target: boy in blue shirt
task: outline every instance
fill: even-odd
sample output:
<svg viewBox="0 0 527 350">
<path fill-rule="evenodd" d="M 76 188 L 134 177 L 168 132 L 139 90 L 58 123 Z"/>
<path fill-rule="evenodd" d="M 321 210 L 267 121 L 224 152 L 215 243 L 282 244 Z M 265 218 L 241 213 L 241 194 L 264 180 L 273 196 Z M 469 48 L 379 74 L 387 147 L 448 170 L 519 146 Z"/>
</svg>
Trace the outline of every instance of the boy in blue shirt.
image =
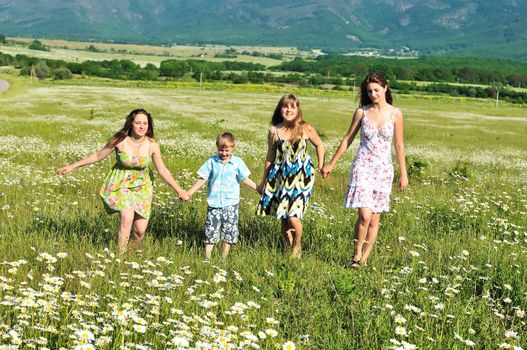
<svg viewBox="0 0 527 350">
<path fill-rule="evenodd" d="M 238 213 L 240 197 L 240 181 L 256 191 L 256 184 L 249 178 L 250 172 L 243 160 L 233 154 L 235 147 L 235 139 L 232 133 L 224 132 L 218 135 L 216 142 L 218 154 L 210 157 L 199 169 L 197 173 L 200 177 L 187 193 L 192 195 L 207 182 L 207 214 L 204 237 L 205 260 L 210 260 L 214 244 L 222 241 L 221 253 L 223 258 L 227 258 L 231 245 L 237 243 L 239 235 L 238 224 Z"/>
</svg>

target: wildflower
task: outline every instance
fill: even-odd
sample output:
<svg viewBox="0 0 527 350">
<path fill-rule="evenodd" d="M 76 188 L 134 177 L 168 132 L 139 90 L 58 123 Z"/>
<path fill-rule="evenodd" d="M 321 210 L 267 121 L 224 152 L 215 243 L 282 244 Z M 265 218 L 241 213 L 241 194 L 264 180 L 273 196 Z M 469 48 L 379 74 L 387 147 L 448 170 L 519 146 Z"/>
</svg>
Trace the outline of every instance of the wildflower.
<svg viewBox="0 0 527 350">
<path fill-rule="evenodd" d="M 91 331 L 87 330 L 79 330 L 77 333 L 78 338 L 79 338 L 82 343 L 90 342 L 94 340 L 94 335 Z"/>
<path fill-rule="evenodd" d="M 464 341 L 465 345 L 466 345 L 470 347 L 474 347 L 475 345 L 476 344 L 472 341 L 468 339 L 467 339 Z"/>
<path fill-rule="evenodd" d="M 417 349 L 417 346 L 414 344 L 409 343 L 404 341 L 401 342 L 402 348 L 404 350 L 413 350 Z"/>
<path fill-rule="evenodd" d="M 146 333 L 147 328 L 144 325 L 140 324 L 135 324 L 134 323 L 133 328 L 137 333 Z"/>
<path fill-rule="evenodd" d="M 216 283 L 226 282 L 226 280 L 225 276 L 222 275 L 218 273 L 217 272 L 213 278 L 213 281 Z"/>
<path fill-rule="evenodd" d="M 404 317 L 399 314 L 395 317 L 395 323 L 402 324 L 406 323 L 407 321 Z"/>
<path fill-rule="evenodd" d="M 276 330 L 272 329 L 266 329 L 265 333 L 271 337 L 273 338 L 277 336 L 278 334 L 278 332 Z"/>
<path fill-rule="evenodd" d="M 407 332 L 405 328 L 401 326 L 397 326 L 395 330 L 395 333 L 398 335 L 403 336 L 407 336 Z"/>
<path fill-rule="evenodd" d="M 516 339 L 518 338 L 518 336 L 517 332 L 516 332 L 512 330 L 506 330 L 505 333 L 505 337 L 509 339 L 513 338 Z"/>
<path fill-rule="evenodd" d="M 296 348 L 295 343 L 291 341 L 289 341 L 285 342 L 282 346 L 282 349 L 285 350 L 295 350 Z"/>
<path fill-rule="evenodd" d="M 253 301 L 248 301 L 247 304 L 248 306 L 253 308 L 256 309 L 260 309 L 261 306 L 257 303 Z"/>
<path fill-rule="evenodd" d="M 188 347 L 189 345 L 189 341 L 186 339 L 180 336 L 176 336 L 172 339 L 172 343 L 178 347 Z"/>
<path fill-rule="evenodd" d="M 78 345 L 73 349 L 76 350 L 95 350 L 95 346 L 91 344 L 87 343 L 85 344 Z"/>
<path fill-rule="evenodd" d="M 524 318 L 525 316 L 525 311 L 521 309 L 517 309 L 515 315 L 516 313 L 516 316 L 520 318 Z"/>
<path fill-rule="evenodd" d="M 445 306 L 443 303 L 439 303 L 435 305 L 434 308 L 436 310 L 444 310 Z"/>
<path fill-rule="evenodd" d="M 268 324 L 277 325 L 280 323 L 279 321 L 271 317 L 267 317 L 269 318 L 266 318 L 266 321 Z"/>
</svg>

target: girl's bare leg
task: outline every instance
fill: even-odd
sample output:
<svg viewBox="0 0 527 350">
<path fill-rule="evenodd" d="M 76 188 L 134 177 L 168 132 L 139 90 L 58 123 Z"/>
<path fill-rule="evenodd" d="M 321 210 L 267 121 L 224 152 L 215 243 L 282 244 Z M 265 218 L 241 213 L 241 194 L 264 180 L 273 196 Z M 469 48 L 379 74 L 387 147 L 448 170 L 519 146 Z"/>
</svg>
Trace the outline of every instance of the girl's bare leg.
<svg viewBox="0 0 527 350">
<path fill-rule="evenodd" d="M 122 253 L 126 251 L 130 237 L 132 226 L 134 221 L 134 217 L 135 213 L 132 209 L 126 209 L 119 212 L 120 221 L 119 228 L 116 241 L 118 251 Z"/>
<path fill-rule="evenodd" d="M 284 251 L 287 252 L 290 250 L 293 244 L 293 239 L 291 230 L 292 228 L 288 219 L 282 219 L 281 222 L 281 232 L 283 240 L 284 246 Z"/>
<path fill-rule="evenodd" d="M 149 221 L 140 215 L 136 213 L 134 213 L 133 229 L 130 235 L 130 243 L 136 248 L 139 246 L 143 239 L 144 239 L 147 228 Z"/>
<path fill-rule="evenodd" d="M 302 223 L 300 219 L 294 217 L 290 217 L 289 219 L 289 223 L 290 227 L 295 231 L 294 237 L 291 254 L 291 257 L 295 258 L 299 258 L 301 255 L 301 239 L 303 231 L 303 228 Z"/>
<path fill-rule="evenodd" d="M 366 241 L 363 247 L 361 262 L 362 264 L 366 265 L 368 259 L 370 255 L 377 238 L 378 234 L 380 218 L 380 213 L 373 213 L 371 218 L 366 237 Z"/>
<path fill-rule="evenodd" d="M 372 215 L 371 209 L 367 208 L 358 208 L 358 217 L 355 225 L 354 232 L 355 243 L 354 246 L 354 256 L 353 261 L 360 261 L 363 257 L 363 248 L 366 238 Z"/>
</svg>

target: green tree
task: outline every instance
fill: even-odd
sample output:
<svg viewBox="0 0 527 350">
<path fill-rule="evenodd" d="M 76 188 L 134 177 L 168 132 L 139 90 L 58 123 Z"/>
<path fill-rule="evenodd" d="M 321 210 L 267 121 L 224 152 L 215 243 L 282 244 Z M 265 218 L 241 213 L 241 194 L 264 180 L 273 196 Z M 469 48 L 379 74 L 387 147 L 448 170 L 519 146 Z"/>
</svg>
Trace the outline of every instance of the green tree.
<svg viewBox="0 0 527 350">
<path fill-rule="evenodd" d="M 0 42 L 1 44 L 5 44 L 7 42 L 6 37 L 6 35 L 4 34 L 0 34 Z"/>
<path fill-rule="evenodd" d="M 44 79 L 48 77 L 49 75 L 49 69 L 45 61 L 41 60 L 43 61 L 38 61 L 32 68 L 32 70 L 37 78 L 40 79 Z"/>
<path fill-rule="evenodd" d="M 166 60 L 161 62 L 159 70 L 160 76 L 173 77 L 182 77 L 185 73 L 190 71 L 190 67 L 187 62 L 175 60 Z"/>
<path fill-rule="evenodd" d="M 67 80 L 72 78 L 72 73 L 69 69 L 65 67 L 63 67 L 56 69 L 54 72 L 54 80 Z"/>
<path fill-rule="evenodd" d="M 92 52 L 99 52 L 101 51 L 94 46 L 95 45 L 91 45 L 87 47 L 86 50 Z"/>
<path fill-rule="evenodd" d="M 49 51 L 49 49 L 42 44 L 42 42 L 36 39 L 32 41 L 32 43 L 27 47 L 32 50 Z"/>
</svg>

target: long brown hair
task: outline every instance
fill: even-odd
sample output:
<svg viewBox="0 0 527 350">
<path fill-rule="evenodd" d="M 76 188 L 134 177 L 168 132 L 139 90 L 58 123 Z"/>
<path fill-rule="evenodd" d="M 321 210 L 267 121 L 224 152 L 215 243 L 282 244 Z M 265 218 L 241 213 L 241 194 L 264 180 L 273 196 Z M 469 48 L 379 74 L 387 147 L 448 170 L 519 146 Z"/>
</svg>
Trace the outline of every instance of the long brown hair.
<svg viewBox="0 0 527 350">
<path fill-rule="evenodd" d="M 276 126 L 284 121 L 282 114 L 282 107 L 289 105 L 295 105 L 297 108 L 297 116 L 293 122 L 294 123 L 290 140 L 296 144 L 301 138 L 303 134 L 303 126 L 306 124 L 302 116 L 302 112 L 299 100 L 294 94 L 290 93 L 282 96 L 279 101 L 274 111 L 271 122 L 272 126 Z"/>
<path fill-rule="evenodd" d="M 145 135 L 152 140 L 154 137 L 154 130 L 153 119 L 150 113 L 143 109 L 135 109 L 129 113 L 129 114 L 126 118 L 123 128 L 116 132 L 108 142 L 110 144 L 114 146 L 118 144 L 128 136 L 131 136 L 132 129 L 135 118 L 138 114 L 143 114 L 147 116 L 148 122 L 148 129 Z"/>
<path fill-rule="evenodd" d="M 373 83 L 377 83 L 383 87 L 387 87 L 385 94 L 386 101 L 390 104 L 394 103 L 393 102 L 393 98 L 391 94 L 391 91 L 389 87 L 386 79 L 382 73 L 376 72 L 378 73 L 371 73 L 365 77 L 361 84 L 360 89 L 360 107 L 363 107 L 372 103 L 372 102 L 368 94 L 367 89 L 368 84 Z"/>
</svg>

